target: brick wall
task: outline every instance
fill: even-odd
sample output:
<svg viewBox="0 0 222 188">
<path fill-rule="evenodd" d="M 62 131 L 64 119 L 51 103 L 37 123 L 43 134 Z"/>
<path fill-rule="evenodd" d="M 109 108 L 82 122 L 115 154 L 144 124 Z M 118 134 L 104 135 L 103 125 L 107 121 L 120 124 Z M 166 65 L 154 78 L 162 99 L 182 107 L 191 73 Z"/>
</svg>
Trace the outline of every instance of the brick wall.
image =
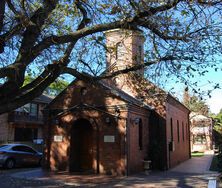
<svg viewBox="0 0 222 188">
<path fill-rule="evenodd" d="M 190 133 L 189 128 L 189 111 L 187 108 L 171 97 L 172 98 L 168 98 L 168 101 L 166 106 L 167 112 L 166 124 L 167 134 L 167 138 L 166 142 L 168 143 L 167 146 L 167 151 L 168 167 L 172 168 L 173 167 L 186 160 L 189 159 L 190 155 L 190 146 L 189 137 Z M 169 151 L 169 144 L 172 140 L 173 138 L 174 144 L 174 151 Z M 172 125 L 172 130 L 171 128 Z"/>
<path fill-rule="evenodd" d="M 0 131 L 1 129 L 0 134 L 0 142 L 4 142 L 8 140 L 8 130 L 9 132 L 8 128 L 9 130 L 8 123 L 8 115 L 7 113 L 5 114 L 0 115 Z"/>
<path fill-rule="evenodd" d="M 69 170 L 70 154 L 71 150 L 70 149 L 71 129 L 77 119 L 84 119 L 89 121 L 93 128 L 92 146 L 93 158 L 93 162 L 92 167 L 95 173 L 108 174 L 120 174 L 122 175 L 126 173 L 126 166 L 125 168 L 126 160 L 125 136 L 126 120 L 127 114 L 126 103 L 114 96 L 108 91 L 94 85 L 87 84 L 81 81 L 77 81 L 54 100 L 49 107 L 51 109 L 65 108 L 72 107 L 84 101 L 85 104 L 97 106 L 105 106 L 104 110 L 100 112 L 93 109 L 75 110 L 72 112 L 67 113 L 58 118 L 59 122 L 59 127 L 55 123 L 55 117 L 51 114 L 50 120 L 46 123 L 51 127 L 45 131 L 46 140 L 50 140 L 50 142 L 45 150 L 47 163 L 46 166 L 50 166 L 51 170 Z M 120 108 L 120 119 L 117 119 L 106 113 L 115 114 L 115 105 L 120 105 L 124 106 Z M 63 136 L 64 140 L 58 143 L 53 140 L 55 135 L 59 135 Z M 114 136 L 114 142 L 104 142 L 104 136 Z M 87 88 L 87 94 L 83 96 L 81 94 L 81 88 Z M 107 118 L 109 118 L 109 122 L 107 122 Z M 48 135 L 52 135 L 49 138 Z"/>
<path fill-rule="evenodd" d="M 142 32 L 135 30 L 119 29 L 116 29 L 105 32 L 106 36 L 106 43 L 107 47 L 109 50 L 107 53 L 107 69 L 111 66 L 113 66 L 111 70 L 107 70 L 111 72 L 121 70 L 134 65 L 141 64 L 144 62 L 144 51 L 143 47 L 144 39 Z M 121 74 L 111 79 L 113 80 L 112 84 L 113 84 L 127 93 L 133 96 L 136 94 L 134 90 L 132 90 L 131 83 L 128 82 L 130 78 L 127 74 Z M 136 71 L 139 75 L 143 76 L 145 70 L 141 69 Z"/>
<path fill-rule="evenodd" d="M 149 154 L 148 152 L 149 142 L 149 117 L 150 113 L 149 111 L 142 108 L 138 108 L 132 107 L 129 109 L 128 122 L 127 129 L 128 129 L 127 133 L 128 153 L 128 174 L 130 174 L 143 171 L 143 160 L 147 158 L 148 158 Z M 142 147 L 140 146 L 139 141 L 139 123 L 134 122 L 138 117 L 141 121 L 142 129 Z"/>
</svg>

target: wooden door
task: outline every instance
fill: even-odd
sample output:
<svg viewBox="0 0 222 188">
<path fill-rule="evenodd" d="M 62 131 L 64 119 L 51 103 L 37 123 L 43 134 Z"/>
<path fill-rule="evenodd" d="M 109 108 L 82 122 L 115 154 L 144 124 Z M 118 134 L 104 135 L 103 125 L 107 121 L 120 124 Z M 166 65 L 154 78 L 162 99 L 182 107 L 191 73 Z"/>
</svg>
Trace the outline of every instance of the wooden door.
<svg viewBox="0 0 222 188">
<path fill-rule="evenodd" d="M 86 130 L 82 130 L 81 138 L 80 157 L 81 155 L 80 164 L 82 170 L 88 170 L 92 169 L 92 146 L 93 148 L 92 142 L 93 144 L 92 137 L 92 133 L 91 129 L 84 129 Z"/>
<path fill-rule="evenodd" d="M 82 121 L 77 121 L 73 126 L 71 133 L 71 137 L 70 158 L 70 171 L 75 171 L 80 172 L 92 170 L 92 165 L 93 157 L 92 152 L 93 146 L 93 142 L 92 138 L 93 130 L 91 124 L 86 120 L 80 120 Z"/>
</svg>

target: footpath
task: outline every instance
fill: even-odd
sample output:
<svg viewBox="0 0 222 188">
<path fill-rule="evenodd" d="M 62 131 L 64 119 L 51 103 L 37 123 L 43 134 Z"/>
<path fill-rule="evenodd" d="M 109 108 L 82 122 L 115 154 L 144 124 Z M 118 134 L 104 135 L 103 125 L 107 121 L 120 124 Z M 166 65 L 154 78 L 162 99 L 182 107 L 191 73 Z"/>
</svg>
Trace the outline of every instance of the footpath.
<svg viewBox="0 0 222 188">
<path fill-rule="evenodd" d="M 202 157 L 195 157 L 188 160 L 182 163 L 176 167 L 167 171 L 161 172 L 151 172 L 148 174 L 142 173 L 127 177 L 117 177 L 101 175 L 77 175 L 64 172 L 55 173 L 43 171 L 42 169 L 37 169 L 30 171 L 14 173 L 15 174 L 10 175 L 15 178 L 19 178 L 28 180 L 41 181 L 49 183 L 53 183 L 54 187 L 110 187 L 145 188 L 159 188 L 163 187 L 172 188 L 203 188 L 208 187 L 209 180 L 215 179 L 220 175 L 216 172 L 209 171 L 210 166 L 213 156 L 213 152 L 209 151 Z"/>
</svg>

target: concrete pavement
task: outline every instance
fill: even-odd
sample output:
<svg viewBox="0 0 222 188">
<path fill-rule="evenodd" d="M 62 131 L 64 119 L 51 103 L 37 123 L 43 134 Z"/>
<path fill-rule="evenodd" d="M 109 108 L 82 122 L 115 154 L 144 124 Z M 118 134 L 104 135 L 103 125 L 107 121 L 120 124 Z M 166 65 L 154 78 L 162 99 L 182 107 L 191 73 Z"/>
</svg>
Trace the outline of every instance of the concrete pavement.
<svg viewBox="0 0 222 188">
<path fill-rule="evenodd" d="M 43 171 L 40 169 L 38 169 L 31 171 L 16 173 L 12 174 L 11 176 L 18 179 L 25 179 L 31 181 L 43 181 L 49 183 L 53 183 L 53 187 L 116 187 L 133 187 L 137 188 L 146 187 L 151 188 L 168 187 L 175 188 L 173 187 L 182 188 L 189 188 L 194 187 L 201 188 L 207 187 L 208 181 L 209 179 L 216 178 L 219 174 L 215 172 L 210 172 L 209 170 L 210 164 L 214 153 L 208 153 L 202 157 L 196 157 L 182 163 L 176 167 L 168 171 L 160 172 L 151 172 L 148 176 L 144 173 L 138 174 L 132 176 L 126 177 L 119 177 L 100 175 L 79 175 L 71 174 L 67 172 L 62 172 L 56 173 Z"/>
<path fill-rule="evenodd" d="M 214 154 L 214 153 L 211 149 L 210 151 L 206 151 L 204 156 L 202 157 L 194 157 L 178 165 L 170 170 L 168 171 L 175 172 L 190 173 L 207 174 L 211 174 L 213 173 L 209 171 L 210 167 Z"/>
</svg>

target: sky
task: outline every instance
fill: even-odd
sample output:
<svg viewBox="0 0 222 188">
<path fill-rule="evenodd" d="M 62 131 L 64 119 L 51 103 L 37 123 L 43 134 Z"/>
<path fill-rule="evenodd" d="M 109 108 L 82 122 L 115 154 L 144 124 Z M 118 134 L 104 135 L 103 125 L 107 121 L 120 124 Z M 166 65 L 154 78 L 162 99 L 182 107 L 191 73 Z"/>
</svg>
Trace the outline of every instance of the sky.
<svg viewBox="0 0 222 188">
<path fill-rule="evenodd" d="M 209 105 L 211 112 L 217 114 L 220 110 L 221 108 L 222 110 L 222 89 L 218 90 L 220 89 L 218 89 L 212 92 L 212 98 L 207 99 L 207 104 Z"/>
<path fill-rule="evenodd" d="M 212 90 L 214 85 L 218 83 L 219 83 L 221 87 L 222 87 L 222 72 L 221 68 L 216 73 L 214 69 L 212 69 L 208 68 L 209 72 L 203 76 L 197 76 L 190 81 L 194 82 L 196 81 L 198 82 L 198 86 L 205 95 L 203 95 L 203 99 L 209 107 L 211 112 L 216 114 L 219 113 L 220 109 L 222 109 L 222 88 L 216 89 L 215 89 L 210 93 L 211 97 L 207 96 L 207 92 L 208 90 Z M 175 85 L 175 82 L 171 81 L 166 87 L 165 89 L 168 90 L 173 87 L 176 89 L 172 90 L 175 92 L 174 96 L 178 98 L 180 100 L 182 100 L 183 96 L 183 92 L 185 87 L 184 83 L 176 83 Z M 222 67 L 219 63 L 218 67 L 220 67 Z"/>
<path fill-rule="evenodd" d="M 211 94 L 212 97 L 210 98 L 206 98 L 206 101 L 209 106 L 212 113 L 218 113 L 222 107 L 222 89 L 215 89 Z M 213 70 L 210 71 L 206 76 L 202 78 L 206 83 L 206 80 L 209 80 L 215 83 L 219 83 L 221 87 L 222 85 L 222 71 L 220 68 L 220 71 L 216 72 Z M 206 85 L 205 87 L 206 89 L 210 87 L 210 85 Z M 220 67 L 222 67 L 221 64 Z"/>
</svg>

